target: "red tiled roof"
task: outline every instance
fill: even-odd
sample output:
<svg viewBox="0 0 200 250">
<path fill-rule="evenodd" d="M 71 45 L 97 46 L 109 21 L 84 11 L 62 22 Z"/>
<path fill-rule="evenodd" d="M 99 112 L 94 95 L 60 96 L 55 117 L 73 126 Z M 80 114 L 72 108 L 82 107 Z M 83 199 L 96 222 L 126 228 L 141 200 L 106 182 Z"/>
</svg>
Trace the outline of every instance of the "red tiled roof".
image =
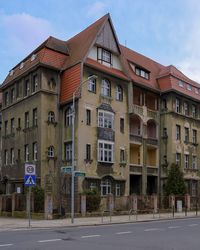
<svg viewBox="0 0 200 250">
<path fill-rule="evenodd" d="M 71 100 L 74 92 L 80 84 L 81 82 L 81 63 L 78 64 L 62 72 L 61 77 L 61 81 L 60 98 L 60 102 L 61 104 L 65 103 L 70 100 Z"/>
<path fill-rule="evenodd" d="M 159 87 L 157 83 L 157 77 L 159 73 L 164 67 L 164 66 L 156 62 L 151 59 L 140 54 L 122 45 L 120 45 L 122 53 L 127 61 L 127 67 L 131 78 L 133 82 L 135 82 L 156 90 L 159 90 Z M 136 66 L 139 66 L 146 70 L 150 72 L 150 79 L 148 80 L 139 76 L 137 76 L 131 67 L 131 63 L 132 64 Z"/>
<path fill-rule="evenodd" d="M 85 62 L 85 64 L 91 67 L 102 71 L 107 73 L 108 74 L 109 74 L 122 79 L 125 80 L 129 81 L 130 79 L 124 74 L 125 73 L 119 70 L 114 68 L 110 68 L 90 58 L 87 58 Z"/>
</svg>

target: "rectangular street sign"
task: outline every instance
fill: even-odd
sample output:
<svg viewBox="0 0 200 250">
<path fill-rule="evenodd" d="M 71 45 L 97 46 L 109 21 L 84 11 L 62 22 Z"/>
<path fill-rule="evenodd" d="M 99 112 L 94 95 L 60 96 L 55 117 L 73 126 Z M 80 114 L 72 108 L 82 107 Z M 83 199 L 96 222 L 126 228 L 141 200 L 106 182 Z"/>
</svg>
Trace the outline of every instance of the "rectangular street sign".
<svg viewBox="0 0 200 250">
<path fill-rule="evenodd" d="M 70 173 L 70 175 L 72 171 L 72 167 L 70 166 L 68 167 L 61 167 L 61 172 L 64 173 Z"/>
<path fill-rule="evenodd" d="M 74 176 L 77 177 L 85 177 L 86 173 L 85 175 L 85 172 L 78 171 L 74 171 Z"/>
<path fill-rule="evenodd" d="M 24 185 L 27 186 L 35 186 L 36 184 L 36 176 L 34 175 L 25 175 L 24 178 Z"/>
</svg>

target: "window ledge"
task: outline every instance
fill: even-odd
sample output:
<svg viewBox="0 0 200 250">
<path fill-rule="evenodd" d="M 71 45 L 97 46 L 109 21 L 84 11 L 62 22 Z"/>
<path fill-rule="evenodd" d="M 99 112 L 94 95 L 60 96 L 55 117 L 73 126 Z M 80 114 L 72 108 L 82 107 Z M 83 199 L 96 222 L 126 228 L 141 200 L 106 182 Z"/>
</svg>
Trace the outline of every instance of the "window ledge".
<svg viewBox="0 0 200 250">
<path fill-rule="evenodd" d="M 114 162 L 110 162 L 98 161 L 98 165 L 105 165 L 110 166 L 114 164 Z"/>
</svg>

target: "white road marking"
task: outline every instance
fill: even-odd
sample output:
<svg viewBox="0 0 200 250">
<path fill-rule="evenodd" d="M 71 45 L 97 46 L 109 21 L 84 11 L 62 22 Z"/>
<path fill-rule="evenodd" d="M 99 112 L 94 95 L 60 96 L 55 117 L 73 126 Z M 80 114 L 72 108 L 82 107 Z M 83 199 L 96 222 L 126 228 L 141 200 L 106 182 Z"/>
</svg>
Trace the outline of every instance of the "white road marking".
<svg viewBox="0 0 200 250">
<path fill-rule="evenodd" d="M 60 241 L 62 239 L 51 239 L 47 240 L 42 240 L 38 241 L 39 243 L 52 242 L 56 241 Z"/>
<path fill-rule="evenodd" d="M 182 227 L 180 226 L 172 226 L 168 227 L 168 229 L 174 229 Z"/>
<path fill-rule="evenodd" d="M 4 247 L 13 246 L 13 244 L 4 244 L 0 245 L 0 247 Z"/>
<path fill-rule="evenodd" d="M 143 230 L 147 232 L 152 231 L 160 231 L 164 229 L 156 228 L 150 228 L 148 229 Z"/>
<path fill-rule="evenodd" d="M 129 234 L 133 232 L 130 231 L 127 231 L 123 232 L 119 232 L 115 233 L 118 235 L 125 234 Z"/>
<path fill-rule="evenodd" d="M 189 224 L 191 225 L 187 225 L 191 227 L 198 226 L 198 224 Z"/>
<path fill-rule="evenodd" d="M 100 237 L 102 235 L 84 235 L 86 236 L 81 236 L 81 238 L 89 238 L 96 237 Z"/>
</svg>

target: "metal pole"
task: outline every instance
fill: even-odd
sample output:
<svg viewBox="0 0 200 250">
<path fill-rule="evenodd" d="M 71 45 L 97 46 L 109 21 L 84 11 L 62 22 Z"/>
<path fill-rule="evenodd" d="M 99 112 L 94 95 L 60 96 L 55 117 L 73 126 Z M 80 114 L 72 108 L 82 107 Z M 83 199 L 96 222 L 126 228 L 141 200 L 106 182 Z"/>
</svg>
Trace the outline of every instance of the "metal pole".
<svg viewBox="0 0 200 250">
<path fill-rule="evenodd" d="M 29 225 L 29 229 L 31 226 L 31 186 L 29 186 L 29 193 L 28 206 L 28 215 Z"/>
<path fill-rule="evenodd" d="M 72 117 L 72 165 L 71 182 L 71 222 L 73 225 L 74 221 L 74 174 L 75 166 L 74 162 L 75 160 L 75 92 L 73 93 L 73 97 L 72 114 L 73 114 Z"/>
</svg>

